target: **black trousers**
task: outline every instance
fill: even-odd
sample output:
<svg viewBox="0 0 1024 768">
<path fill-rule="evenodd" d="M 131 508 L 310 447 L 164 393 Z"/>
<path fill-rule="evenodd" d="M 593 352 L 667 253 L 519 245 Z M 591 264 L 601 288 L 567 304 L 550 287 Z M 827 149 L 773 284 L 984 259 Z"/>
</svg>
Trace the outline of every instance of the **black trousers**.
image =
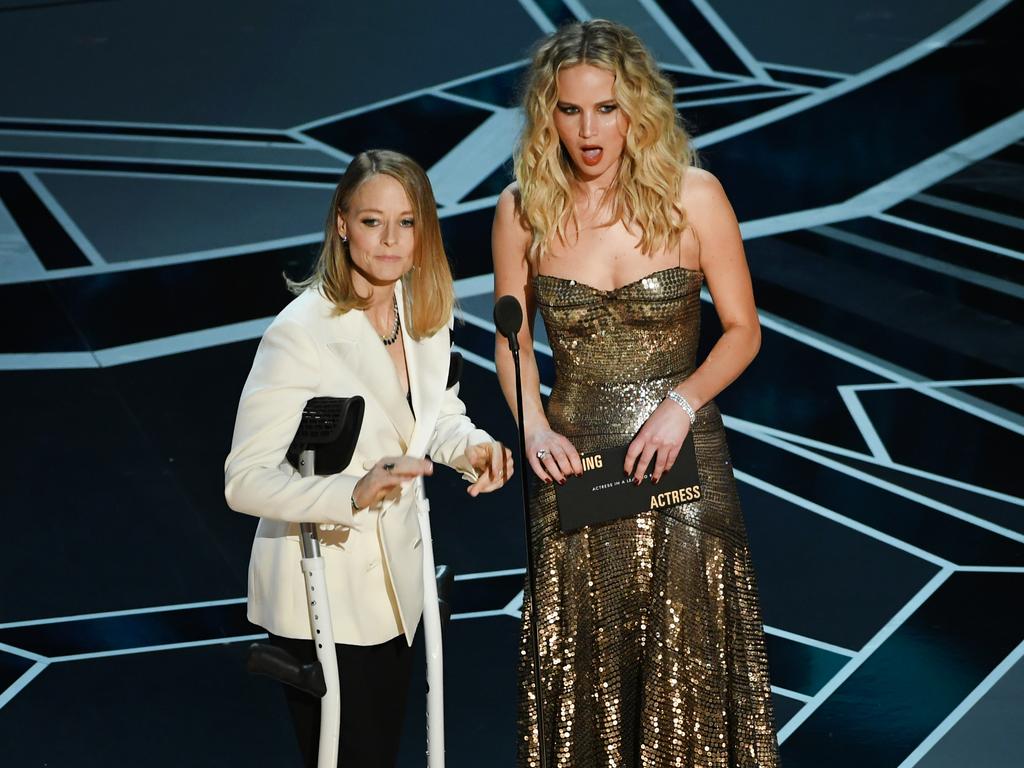
<svg viewBox="0 0 1024 768">
<path fill-rule="evenodd" d="M 407 645 L 404 634 L 382 644 L 370 646 L 336 645 L 339 673 L 341 708 L 339 751 L 339 764 L 345 768 L 394 768 L 397 761 L 400 739 L 412 669 L 412 649 Z M 320 699 L 283 684 L 303 759 L 307 768 L 317 768 L 320 721 Z M 289 652 L 305 664 L 316 658 L 313 641 L 285 638 L 270 634 L 269 642 Z"/>
</svg>

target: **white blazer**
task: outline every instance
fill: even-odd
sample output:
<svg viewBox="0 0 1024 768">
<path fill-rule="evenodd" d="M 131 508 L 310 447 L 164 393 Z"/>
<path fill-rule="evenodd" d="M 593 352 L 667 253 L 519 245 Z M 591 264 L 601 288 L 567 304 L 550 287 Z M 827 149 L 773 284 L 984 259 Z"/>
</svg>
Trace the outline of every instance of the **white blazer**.
<svg viewBox="0 0 1024 768">
<path fill-rule="evenodd" d="M 298 534 L 300 522 L 319 523 L 336 642 L 357 645 L 380 644 L 404 632 L 410 646 L 423 609 L 422 552 L 417 516 L 419 503 L 414 488 L 407 487 L 372 508 L 353 513 L 350 498 L 356 483 L 383 456 L 429 454 L 433 461 L 454 467 L 472 482 L 477 476 L 463 455 L 467 447 L 493 439 L 469 420 L 456 389 L 446 390 L 450 353 L 450 328 L 418 341 L 412 339 L 402 316 L 403 340 L 415 415 L 410 411 L 390 357 L 363 312 L 354 310 L 339 316 L 319 291 L 310 288 L 291 302 L 264 333 L 240 399 L 230 454 L 225 462 L 225 497 L 231 509 L 259 517 L 248 573 L 248 619 L 280 636 L 309 639 L 310 632 Z M 361 432 L 350 464 L 338 475 L 303 479 L 284 457 L 299 424 L 305 402 L 316 396 L 346 397 L 363 395 L 365 410 Z M 397 285 L 399 308 L 403 308 L 401 283 Z"/>
</svg>

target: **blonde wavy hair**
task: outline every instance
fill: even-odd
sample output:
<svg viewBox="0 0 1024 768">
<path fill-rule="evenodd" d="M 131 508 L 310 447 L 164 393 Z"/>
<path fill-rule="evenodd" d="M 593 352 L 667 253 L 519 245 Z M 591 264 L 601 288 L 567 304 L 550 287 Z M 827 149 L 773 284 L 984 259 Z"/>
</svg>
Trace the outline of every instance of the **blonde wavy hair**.
<svg viewBox="0 0 1024 768">
<path fill-rule="evenodd" d="M 513 158 L 520 197 L 520 215 L 533 234 L 528 257 L 535 263 L 548 253 L 554 235 L 564 242 L 569 224 L 580 234 L 571 190 L 576 174 L 573 162 L 561 145 L 553 118 L 558 99 L 557 76 L 562 69 L 588 63 L 613 73 L 615 100 L 629 122 L 616 180 L 606 193 L 611 201 L 611 221 L 622 220 L 631 231 L 639 230 L 641 252 L 652 254 L 675 245 L 686 228 L 686 215 L 678 199 L 685 170 L 697 161 L 673 102 L 673 88 L 637 35 L 625 26 L 605 20 L 596 19 L 564 26 L 538 44 L 524 82 L 523 101 L 525 124 Z"/>
<path fill-rule="evenodd" d="M 371 177 L 384 173 L 402 184 L 412 206 L 414 221 L 415 247 L 413 268 L 402 276 L 404 315 L 411 336 L 418 340 L 431 336 L 448 323 L 455 306 L 453 278 L 443 244 L 434 196 L 427 175 L 414 160 L 398 152 L 376 149 L 362 152 L 352 160 L 336 187 L 326 219 L 323 244 L 318 258 L 309 277 L 301 281 L 286 280 L 290 290 L 297 294 L 309 288 L 316 288 L 333 304 L 338 315 L 353 309 L 364 310 L 369 306 L 369 297 L 359 296 L 352 279 L 352 263 L 347 243 L 342 241 L 337 224 L 338 214 L 347 212 L 356 190 Z"/>
</svg>

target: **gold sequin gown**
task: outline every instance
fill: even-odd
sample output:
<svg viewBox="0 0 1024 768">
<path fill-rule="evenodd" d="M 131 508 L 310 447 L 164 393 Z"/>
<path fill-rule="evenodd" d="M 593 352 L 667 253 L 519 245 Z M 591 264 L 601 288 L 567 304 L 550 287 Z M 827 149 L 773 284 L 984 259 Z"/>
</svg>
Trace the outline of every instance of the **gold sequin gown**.
<svg viewBox="0 0 1024 768">
<path fill-rule="evenodd" d="M 693 429 L 702 490 L 702 499 L 566 534 L 560 533 L 553 487 L 537 483 L 530 502 L 535 551 L 548 766 L 563 768 L 654 768 L 664 766 L 695 768 L 774 768 L 778 761 L 762 626 L 756 587 L 720 413 L 713 401 L 699 410 Z M 537 276 L 533 284 L 555 361 L 556 379 L 546 411 L 551 425 L 582 451 L 627 444 L 667 393 L 694 370 L 699 330 L 701 273 L 674 266 L 610 292 L 559 277 Z M 525 590 L 519 673 L 518 765 L 538 766 L 529 593 Z"/>
</svg>

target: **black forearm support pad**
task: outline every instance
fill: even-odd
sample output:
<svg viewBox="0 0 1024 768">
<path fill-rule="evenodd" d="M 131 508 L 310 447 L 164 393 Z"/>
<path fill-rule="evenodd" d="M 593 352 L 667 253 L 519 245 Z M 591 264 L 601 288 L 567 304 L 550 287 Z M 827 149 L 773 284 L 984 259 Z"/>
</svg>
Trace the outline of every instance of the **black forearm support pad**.
<svg viewBox="0 0 1024 768">
<path fill-rule="evenodd" d="M 250 646 L 247 662 L 248 672 L 267 676 L 321 698 L 326 694 L 327 689 L 322 667 L 318 660 L 303 665 L 284 649 L 269 644 L 255 643 Z"/>
</svg>

